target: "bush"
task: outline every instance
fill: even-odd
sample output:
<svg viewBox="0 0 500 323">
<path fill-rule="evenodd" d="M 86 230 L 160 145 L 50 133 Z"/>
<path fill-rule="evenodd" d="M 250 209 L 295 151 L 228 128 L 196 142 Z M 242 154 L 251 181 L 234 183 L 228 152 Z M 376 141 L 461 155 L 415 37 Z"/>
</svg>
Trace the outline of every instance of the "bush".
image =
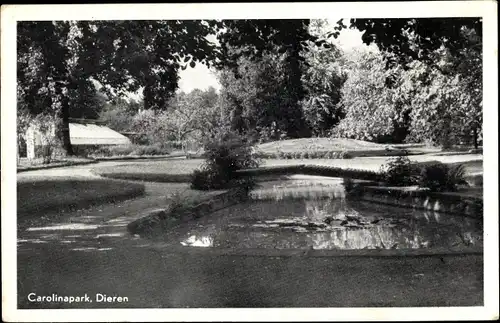
<svg viewBox="0 0 500 323">
<path fill-rule="evenodd" d="M 351 159 L 352 157 L 352 156 L 348 151 L 344 150 L 339 153 L 338 154 L 338 158 L 343 159 Z"/>
<path fill-rule="evenodd" d="M 170 153 L 170 149 L 169 149 L 158 144 L 153 144 L 155 145 L 145 145 L 135 146 L 135 147 L 131 153 L 131 155 L 143 156 L 147 156 L 152 155 L 150 156 L 157 155 L 166 155 Z"/>
<path fill-rule="evenodd" d="M 418 166 L 410 161 L 408 157 L 404 156 L 399 156 L 392 161 L 382 166 L 381 169 L 383 180 L 386 184 L 398 186 L 402 186 L 413 185 L 418 184 L 419 180 L 419 170 Z"/>
<path fill-rule="evenodd" d="M 221 180 L 217 181 L 214 178 L 214 173 L 207 169 L 198 169 L 193 172 L 191 179 L 191 188 L 201 190 L 217 189 L 217 186 L 223 186 L 227 183 L 222 183 Z"/>
<path fill-rule="evenodd" d="M 456 191 L 457 187 L 462 184 L 466 184 L 465 177 L 465 170 L 462 165 L 458 165 L 450 167 L 448 165 L 440 163 L 433 164 L 427 165 L 421 167 L 420 176 L 417 184 L 421 187 L 425 187 L 433 191 Z"/>
<path fill-rule="evenodd" d="M 232 132 L 218 134 L 213 138 L 207 141 L 204 146 L 205 154 L 204 152 L 205 162 L 201 169 L 194 172 L 192 176 L 191 187 L 194 189 L 206 190 L 213 189 L 223 189 L 238 186 L 251 187 L 251 180 L 238 178 L 236 172 L 238 170 L 258 167 L 260 162 L 256 155 L 252 150 L 252 145 L 240 135 Z"/>
<path fill-rule="evenodd" d="M 345 189 L 346 193 L 347 192 L 353 191 L 352 190 L 354 186 L 354 181 L 350 178 L 343 178 L 343 185 Z"/>
<path fill-rule="evenodd" d="M 322 152 L 318 151 L 313 151 L 312 153 L 311 151 L 309 158 L 313 159 L 317 159 L 322 157 Z"/>
<path fill-rule="evenodd" d="M 167 155 L 170 153 L 170 149 L 162 146 L 158 144 L 152 145 L 130 145 L 108 146 L 103 146 L 98 148 L 93 151 L 92 156 L 97 157 L 104 157 L 127 156 L 144 156 L 163 155 Z"/>
<path fill-rule="evenodd" d="M 407 156 L 400 156 L 382 167 L 382 175 L 383 181 L 387 184 L 398 186 L 418 185 L 419 187 L 426 188 L 432 191 L 456 191 L 459 185 L 467 185 L 465 178 L 465 168 L 461 165 L 450 166 L 439 162 L 434 162 L 423 164 L 412 163 Z"/>
<path fill-rule="evenodd" d="M 130 155 L 133 151 L 135 147 L 134 145 L 128 145 L 126 146 L 111 146 L 107 147 L 107 149 L 109 152 L 109 156 L 123 156 Z"/>
<path fill-rule="evenodd" d="M 457 165 L 454 165 L 449 168 L 448 175 L 448 181 L 450 186 L 451 184 L 452 188 L 452 189 L 456 189 L 458 185 L 468 185 L 468 183 L 466 179 L 466 172 L 465 167 L 461 164 Z"/>
</svg>

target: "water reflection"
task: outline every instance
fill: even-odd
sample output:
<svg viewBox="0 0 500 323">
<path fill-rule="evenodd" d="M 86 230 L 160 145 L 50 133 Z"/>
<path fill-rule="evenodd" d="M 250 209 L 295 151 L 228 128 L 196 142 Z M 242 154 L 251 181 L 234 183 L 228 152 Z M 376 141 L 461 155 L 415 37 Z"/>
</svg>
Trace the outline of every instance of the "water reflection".
<svg viewBox="0 0 500 323">
<path fill-rule="evenodd" d="M 188 246 L 232 248 L 270 248 L 277 249 L 295 248 L 303 249 L 402 249 L 464 247 L 474 246 L 482 249 L 483 240 L 481 222 L 471 218 L 433 212 L 394 207 L 360 201 L 346 200 L 342 186 L 318 186 L 307 187 L 269 187 L 253 191 L 253 201 L 221 210 L 201 219 L 180 238 L 182 245 Z"/>
<path fill-rule="evenodd" d="M 180 243 L 185 246 L 202 247 L 211 247 L 214 245 L 214 241 L 212 236 L 200 236 L 192 235 L 188 238 Z"/>
<path fill-rule="evenodd" d="M 285 199 L 291 199 L 304 198 L 309 199 L 328 198 L 332 199 L 337 198 L 345 198 L 345 191 L 343 187 L 337 183 L 336 184 L 307 186 L 303 185 L 286 186 L 278 185 L 274 185 L 270 186 L 269 184 L 253 191 L 250 194 L 251 199 L 256 200 L 270 200 L 279 201 Z"/>
</svg>

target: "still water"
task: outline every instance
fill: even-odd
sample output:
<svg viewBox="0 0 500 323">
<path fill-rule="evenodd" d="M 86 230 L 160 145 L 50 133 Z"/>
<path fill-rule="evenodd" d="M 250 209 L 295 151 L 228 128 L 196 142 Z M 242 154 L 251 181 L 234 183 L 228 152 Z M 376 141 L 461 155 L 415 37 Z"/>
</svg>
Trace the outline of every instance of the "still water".
<svg viewBox="0 0 500 323">
<path fill-rule="evenodd" d="M 431 248 L 483 248 L 483 230 L 481 220 L 455 215 L 388 206 L 356 200 L 347 199 L 341 182 L 337 181 L 328 182 L 300 181 L 270 182 L 252 192 L 250 201 L 220 210 L 190 223 L 186 223 L 168 233 L 166 239 L 168 243 L 194 247 L 237 248 L 308 249 L 404 249 Z"/>
</svg>

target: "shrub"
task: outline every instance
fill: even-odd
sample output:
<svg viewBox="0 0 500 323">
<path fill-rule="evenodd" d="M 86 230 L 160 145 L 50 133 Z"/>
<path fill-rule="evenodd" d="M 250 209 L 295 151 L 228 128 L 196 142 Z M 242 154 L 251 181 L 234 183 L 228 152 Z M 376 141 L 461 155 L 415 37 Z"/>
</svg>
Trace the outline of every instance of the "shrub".
<svg viewBox="0 0 500 323">
<path fill-rule="evenodd" d="M 381 167 L 381 170 L 383 181 L 387 184 L 398 186 L 414 185 L 418 183 L 418 179 L 419 171 L 417 165 L 411 162 L 408 157 L 404 156 L 400 156 L 386 164 Z"/>
<path fill-rule="evenodd" d="M 192 172 L 190 183 L 191 183 L 191 188 L 201 190 L 208 190 L 210 187 L 209 183 L 210 181 L 209 177 L 209 173 L 207 170 L 201 169 L 197 169 Z"/>
<path fill-rule="evenodd" d="M 434 164 L 432 165 L 426 165 L 421 167 L 420 175 L 418 181 L 418 185 L 421 187 L 426 187 L 433 191 L 439 191 L 445 189 L 446 184 L 447 180 L 448 167 L 444 164 Z"/>
<path fill-rule="evenodd" d="M 419 187 L 425 187 L 432 191 L 455 191 L 459 185 L 466 184 L 465 177 L 465 170 L 462 165 L 458 165 L 450 167 L 448 165 L 440 163 L 433 163 L 435 164 L 426 165 L 421 167 L 420 176 L 418 181 Z"/>
<path fill-rule="evenodd" d="M 135 147 L 136 146 L 130 145 L 126 145 L 128 146 L 110 146 L 106 148 L 110 151 L 109 152 L 110 156 L 123 156 L 130 155 L 133 151 Z"/>
<path fill-rule="evenodd" d="M 166 155 L 170 153 L 170 149 L 169 149 L 158 144 L 155 144 L 151 145 L 144 145 L 136 146 L 130 154 L 133 155 L 142 156 L 147 155 L 145 156 L 154 155 Z"/>
<path fill-rule="evenodd" d="M 354 181 L 350 178 L 343 178 L 343 185 L 345 189 L 346 193 L 347 192 L 353 191 L 352 190 L 354 186 Z"/>
<path fill-rule="evenodd" d="M 454 190 L 459 185 L 468 185 L 468 183 L 466 179 L 466 172 L 465 167 L 461 164 L 457 164 L 459 165 L 454 165 L 449 168 L 448 175 L 448 181 L 449 183 L 452 187 Z"/>
<path fill-rule="evenodd" d="M 348 151 L 344 150 L 339 153 L 338 154 L 338 158 L 343 159 L 351 159 L 352 157 L 352 156 Z"/>
<path fill-rule="evenodd" d="M 320 153 L 322 152 L 315 150 L 317 151 L 314 151 L 310 152 L 309 158 L 314 159 L 320 158 L 322 154 Z"/>
<path fill-rule="evenodd" d="M 201 168 L 194 171 L 191 177 L 191 188 L 201 190 L 220 189 L 224 188 L 228 185 L 228 181 L 223 177 L 209 169 L 206 166 Z"/>
<path fill-rule="evenodd" d="M 330 154 L 330 159 L 338 159 L 338 153 L 334 151 L 331 151 Z"/>
<path fill-rule="evenodd" d="M 236 172 L 242 169 L 255 168 L 259 166 L 260 161 L 254 153 L 249 142 L 244 139 L 241 135 L 231 132 L 220 133 L 206 142 L 204 146 L 205 154 L 204 152 L 205 162 L 201 169 L 194 172 L 192 176 L 191 187 L 194 189 L 206 190 L 213 189 L 222 189 L 237 186 L 250 186 L 250 180 L 238 178 Z"/>
<path fill-rule="evenodd" d="M 167 147 L 163 147 L 157 143 L 153 145 L 130 145 L 108 146 L 103 146 L 95 149 L 91 155 L 95 157 L 103 157 L 126 156 L 144 156 L 163 155 L 167 155 L 170 153 L 170 149 Z"/>
<path fill-rule="evenodd" d="M 169 215 L 174 217 L 175 218 L 179 218 L 180 214 L 180 211 L 182 211 L 188 207 L 192 206 L 191 204 L 186 202 L 185 198 L 183 196 L 180 192 L 174 192 L 167 197 L 167 201 L 169 204 Z"/>
</svg>

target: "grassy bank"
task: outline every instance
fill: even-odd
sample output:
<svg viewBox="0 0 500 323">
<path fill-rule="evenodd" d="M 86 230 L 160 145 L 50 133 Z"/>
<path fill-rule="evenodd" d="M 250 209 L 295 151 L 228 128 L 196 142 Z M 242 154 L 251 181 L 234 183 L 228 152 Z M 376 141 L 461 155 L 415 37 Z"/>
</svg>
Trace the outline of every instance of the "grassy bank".
<svg viewBox="0 0 500 323">
<path fill-rule="evenodd" d="M 126 179 L 159 182 L 188 182 L 192 172 L 203 164 L 203 159 L 173 159 L 170 160 L 145 161 L 131 164 L 116 166 L 102 167 L 94 170 L 94 173 L 106 177 L 118 179 Z M 263 161 L 262 168 L 271 168 L 270 173 L 278 172 L 289 173 L 289 171 L 295 171 L 298 166 L 303 165 L 312 171 L 311 175 L 337 176 L 342 176 L 343 172 L 339 169 L 346 170 L 351 176 L 361 172 L 362 174 L 379 172 L 381 165 L 385 164 L 391 158 L 381 157 L 367 157 L 365 158 L 357 158 L 346 160 L 338 159 L 334 160 L 326 159 L 271 159 Z M 421 156 L 412 156 L 411 159 L 417 162 L 428 162 L 436 160 L 447 163 L 454 164 L 460 163 L 464 165 L 468 174 L 482 172 L 482 160 L 467 160 L 463 158 L 458 158 L 464 156 L 432 156 L 425 155 Z M 368 174 L 371 180 L 372 174 Z"/>
<path fill-rule="evenodd" d="M 33 217 L 38 218 L 49 212 L 55 212 L 79 208 L 83 208 L 94 205 L 115 202 L 126 199 L 139 196 L 144 194 L 145 190 L 142 184 L 114 181 L 99 179 L 73 179 L 51 178 L 42 178 L 44 179 L 31 181 L 25 180 L 17 183 L 17 207 L 18 221 L 26 221 Z"/>
<path fill-rule="evenodd" d="M 200 159 L 170 159 L 172 160 L 145 161 L 140 163 L 136 163 L 116 166 L 103 167 L 93 170 L 94 173 L 101 176 L 110 178 L 135 180 L 157 182 L 188 182 L 193 171 L 201 166 L 204 160 Z"/>
<path fill-rule="evenodd" d="M 422 144 L 395 144 L 391 145 L 385 144 L 381 144 L 365 141 L 352 139 L 338 138 L 302 138 L 300 139 L 295 139 L 276 141 L 258 145 L 256 148 L 259 155 L 264 158 L 303 159 L 314 159 L 318 158 L 329 159 L 347 159 L 357 157 L 384 156 L 396 156 L 410 154 L 421 154 L 427 152 L 439 151 L 435 148 L 430 148 L 426 147 Z"/>
<path fill-rule="evenodd" d="M 39 158 L 30 160 L 26 158 L 21 158 L 18 163 L 17 168 L 17 172 L 21 172 L 34 170 L 47 169 L 70 166 L 83 165 L 95 163 L 96 161 L 92 159 L 77 157 L 65 157 L 67 158 L 57 159 L 52 161 L 48 164 L 44 164 L 42 158 Z"/>
</svg>

